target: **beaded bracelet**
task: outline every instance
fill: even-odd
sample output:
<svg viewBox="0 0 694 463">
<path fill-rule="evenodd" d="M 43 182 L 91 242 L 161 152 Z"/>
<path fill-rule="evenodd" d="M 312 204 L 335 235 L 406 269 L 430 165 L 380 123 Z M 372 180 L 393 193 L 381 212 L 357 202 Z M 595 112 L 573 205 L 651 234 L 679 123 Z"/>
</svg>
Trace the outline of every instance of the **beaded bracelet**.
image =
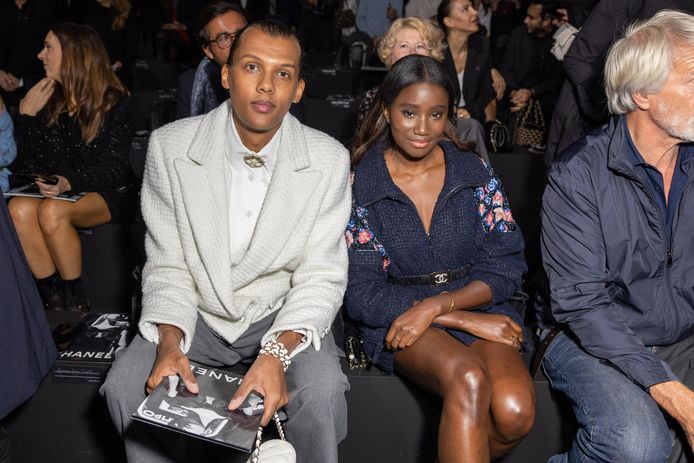
<svg viewBox="0 0 694 463">
<path fill-rule="evenodd" d="M 282 364 L 284 372 L 286 372 L 291 362 L 289 358 L 289 353 L 284 344 L 275 340 L 268 340 L 264 345 L 259 352 L 259 356 L 263 355 L 267 355 L 275 357 L 279 359 Z"/>
</svg>

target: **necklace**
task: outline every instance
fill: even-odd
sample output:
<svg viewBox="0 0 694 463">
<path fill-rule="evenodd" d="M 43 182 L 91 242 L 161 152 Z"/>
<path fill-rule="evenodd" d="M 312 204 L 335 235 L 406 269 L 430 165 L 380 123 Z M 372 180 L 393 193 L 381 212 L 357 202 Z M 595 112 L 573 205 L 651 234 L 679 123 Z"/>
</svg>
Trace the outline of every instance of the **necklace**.
<svg viewBox="0 0 694 463">
<path fill-rule="evenodd" d="M 244 155 L 244 160 L 245 164 L 252 168 L 259 168 L 264 166 L 265 162 L 261 157 L 254 154 L 246 154 L 248 155 Z"/>
</svg>

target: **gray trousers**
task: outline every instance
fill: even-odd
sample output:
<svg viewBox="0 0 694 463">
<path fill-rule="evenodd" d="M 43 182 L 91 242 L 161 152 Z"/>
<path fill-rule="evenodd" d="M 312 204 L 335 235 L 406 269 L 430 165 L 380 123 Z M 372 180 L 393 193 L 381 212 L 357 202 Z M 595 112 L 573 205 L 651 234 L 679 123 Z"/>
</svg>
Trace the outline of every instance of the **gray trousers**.
<svg viewBox="0 0 694 463">
<path fill-rule="evenodd" d="M 337 444 L 345 438 L 347 430 L 347 408 L 345 394 L 349 385 L 339 363 L 339 352 L 330 334 L 322 340 L 320 352 L 311 346 L 294 357 L 285 375 L 290 399 L 285 409 L 288 418 L 284 426 L 287 438 L 297 451 L 297 462 L 337 463 Z M 124 438 L 127 458 L 130 463 L 187 462 L 196 444 L 195 440 L 176 433 L 132 420 L 131 416 L 145 397 L 145 383 L 151 371 L 156 355 L 156 344 L 147 341 L 138 334 L 115 361 L 101 389 L 116 427 Z M 227 367 L 241 364 L 250 366 L 257 356 L 261 337 L 271 326 L 275 316 L 270 316 L 251 325 L 244 335 L 233 344 L 229 344 L 213 333 L 200 317 L 197 324 L 191 348 L 187 355 L 190 360 L 214 367 Z M 245 461 L 247 454 L 234 456 L 233 461 Z"/>
</svg>

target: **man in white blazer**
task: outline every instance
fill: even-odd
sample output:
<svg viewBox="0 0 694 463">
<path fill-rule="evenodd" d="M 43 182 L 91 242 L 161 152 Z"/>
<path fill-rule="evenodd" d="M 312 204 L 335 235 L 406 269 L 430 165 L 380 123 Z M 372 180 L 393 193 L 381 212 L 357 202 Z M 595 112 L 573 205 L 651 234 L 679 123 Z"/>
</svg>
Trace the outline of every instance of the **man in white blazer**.
<svg viewBox="0 0 694 463">
<path fill-rule="evenodd" d="M 329 136 L 304 126 L 288 113 L 289 107 L 300 100 L 305 84 L 300 77 L 301 49 L 292 31 L 274 23 L 258 22 L 238 33 L 221 76 L 231 99 L 206 115 L 181 120 L 156 130 L 150 139 L 142 190 L 142 208 L 147 228 L 146 243 L 147 261 L 143 271 L 143 310 L 139 325 L 139 333 L 114 364 L 102 389 L 117 427 L 124 435 L 129 462 L 180 461 L 182 440 L 178 435 L 132 421 L 130 415 L 164 376 L 179 375 L 191 393 L 198 390 L 187 359 L 212 366 L 251 365 L 240 387 L 229 403 L 235 410 L 253 389 L 265 397 L 265 410 L 261 423 L 267 424 L 275 410 L 287 405 L 286 437 L 296 447 L 298 462 L 337 463 L 337 444 L 345 437 L 347 428 L 345 392 L 349 386 L 340 368 L 337 349 L 328 330 L 340 306 L 347 281 L 347 257 L 343 234 L 350 211 L 349 162 L 345 148 Z"/>
</svg>

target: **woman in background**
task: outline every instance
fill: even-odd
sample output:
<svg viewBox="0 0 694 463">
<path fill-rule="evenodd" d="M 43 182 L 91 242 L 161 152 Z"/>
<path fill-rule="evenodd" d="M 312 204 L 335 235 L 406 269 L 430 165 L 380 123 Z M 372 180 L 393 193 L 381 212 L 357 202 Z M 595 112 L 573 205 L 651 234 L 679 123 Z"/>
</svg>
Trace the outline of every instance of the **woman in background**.
<svg viewBox="0 0 694 463">
<path fill-rule="evenodd" d="M 353 212 L 348 227 L 349 278 L 345 301 L 348 315 L 360 324 L 365 348 L 374 363 L 387 372 L 396 372 L 444 400 L 438 431 L 438 462 L 487 462 L 510 451 L 531 429 L 534 419 L 534 387 L 519 351 L 523 343 L 522 319 L 508 301 L 520 285 L 525 266 L 522 235 L 514 220 L 498 177 L 464 144 L 457 143 L 449 115 L 453 109 L 454 87 L 442 65 L 430 57 L 412 55 L 401 59 L 389 70 L 365 122 L 354 151 Z"/>
<path fill-rule="evenodd" d="M 132 136 L 130 128 L 128 92 L 113 72 L 106 51 L 97 34 L 91 27 L 73 24 L 62 24 L 52 27 L 45 39 L 45 46 L 38 56 L 45 68 L 46 77 L 33 87 L 20 102 L 17 124 L 18 167 L 14 170 L 55 176 L 56 185 L 36 181 L 43 198 L 15 197 L 9 203 L 9 210 L 33 275 L 37 280 L 39 291 L 47 308 L 86 311 L 89 305 L 81 289 L 81 244 L 76 228 L 89 228 L 111 221 L 118 221 L 124 215 L 127 198 L 126 191 L 134 179 L 127 159 Z M 82 198 L 75 202 L 51 199 L 65 192 L 87 192 Z"/>
<path fill-rule="evenodd" d="M 489 40 L 478 32 L 480 28 L 478 14 L 474 8 L 471 0 L 444 0 L 439 4 L 438 15 L 439 24 L 446 32 L 447 49 L 444 60 L 444 64 L 451 78 L 457 83 L 455 96 L 456 104 L 456 114 L 458 118 L 473 118 L 483 124 L 496 118 L 496 95 L 504 96 L 505 83 L 499 73 L 492 68 L 492 58 Z M 497 77 L 502 80 L 496 84 L 496 92 L 491 72 L 496 72 Z"/>
<path fill-rule="evenodd" d="M 431 56 L 440 61 L 444 56 L 443 32 L 430 21 L 414 17 L 397 18 L 379 42 L 377 51 L 379 58 L 388 69 L 401 58 L 410 54 L 417 54 L 425 56 Z M 379 87 L 377 86 L 365 92 L 361 99 L 357 117 L 359 127 L 367 115 L 373 104 L 374 99 Z"/>
<path fill-rule="evenodd" d="M 110 58 L 112 68 L 121 81 L 128 87 L 132 86 L 133 81 L 132 68 L 138 49 L 138 38 L 136 25 L 131 13 L 131 5 L 130 0 L 95 0 L 87 9 L 83 23 L 94 28 L 102 41 Z"/>
<path fill-rule="evenodd" d="M 432 57 L 439 61 L 443 60 L 445 55 L 444 34 L 432 21 L 420 19 L 415 17 L 408 17 L 395 20 L 379 43 L 377 53 L 384 64 L 388 69 L 400 59 L 411 54 L 415 54 Z M 475 151 L 489 164 L 489 159 L 485 144 L 484 128 L 477 121 L 466 118 L 461 118 L 455 123 L 459 139 L 471 141 L 475 144 Z M 373 87 L 362 96 L 357 117 L 357 134 L 373 103 L 374 99 L 379 87 Z"/>
</svg>

